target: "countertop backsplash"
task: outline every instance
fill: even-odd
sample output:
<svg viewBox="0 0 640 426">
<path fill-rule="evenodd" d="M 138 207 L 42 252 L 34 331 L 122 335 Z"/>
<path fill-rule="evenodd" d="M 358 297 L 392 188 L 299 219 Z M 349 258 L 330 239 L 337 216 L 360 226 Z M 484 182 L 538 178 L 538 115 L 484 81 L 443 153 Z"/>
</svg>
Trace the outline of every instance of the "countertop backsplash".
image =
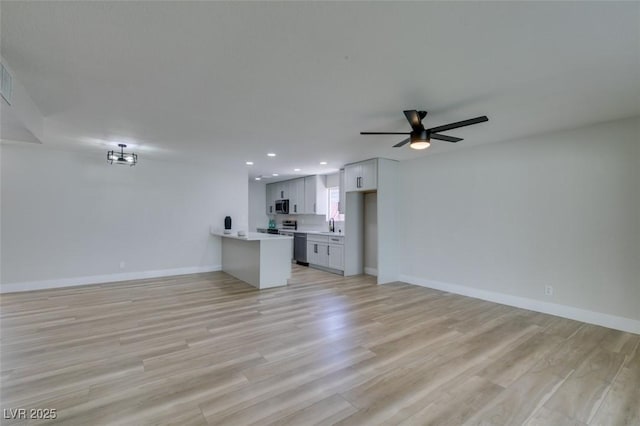
<svg viewBox="0 0 640 426">
<path fill-rule="evenodd" d="M 287 215 L 280 214 L 276 215 L 270 215 L 269 217 L 276 220 L 277 226 L 278 228 L 282 226 L 282 220 L 297 220 L 298 230 L 303 231 L 319 231 L 321 232 L 329 230 L 329 223 L 324 215 Z M 335 232 L 341 231 L 344 233 L 344 221 L 335 221 Z"/>
</svg>

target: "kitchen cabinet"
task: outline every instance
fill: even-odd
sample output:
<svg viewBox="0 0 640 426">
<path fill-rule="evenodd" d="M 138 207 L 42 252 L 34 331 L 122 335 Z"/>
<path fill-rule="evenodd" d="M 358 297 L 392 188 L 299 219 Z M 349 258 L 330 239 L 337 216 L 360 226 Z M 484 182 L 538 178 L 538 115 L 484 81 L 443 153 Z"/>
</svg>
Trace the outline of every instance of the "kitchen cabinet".
<svg viewBox="0 0 640 426">
<path fill-rule="evenodd" d="M 291 181 L 288 181 L 289 209 L 290 214 L 300 214 L 305 213 L 306 200 L 305 195 L 305 178 L 299 178 Z"/>
<path fill-rule="evenodd" d="M 276 199 L 289 199 L 290 191 L 290 186 L 289 181 L 282 181 L 284 182 L 280 182 L 274 183 L 276 190 Z"/>
<path fill-rule="evenodd" d="M 317 175 L 269 184 L 266 185 L 266 214 L 276 214 L 275 205 L 275 200 L 285 199 L 289 199 L 289 214 L 312 214 L 323 215 L 327 214 L 328 202 L 326 183 L 326 176 Z"/>
<path fill-rule="evenodd" d="M 277 189 L 275 185 L 276 184 L 267 184 L 266 187 L 266 213 L 269 214 L 275 214 L 275 207 L 276 193 Z"/>
<path fill-rule="evenodd" d="M 317 242 L 307 240 L 307 262 L 311 265 L 320 265 L 324 262 L 321 255 L 322 251 L 322 247 L 318 247 L 322 244 Z"/>
<path fill-rule="evenodd" d="M 344 271 L 344 248 L 342 236 L 337 237 L 322 235 L 307 234 L 307 260 L 310 265 L 340 271 Z"/>
<path fill-rule="evenodd" d="M 344 246 L 336 244 L 329 244 L 327 254 L 328 252 L 328 267 L 332 269 L 340 270 L 344 270 Z"/>
<path fill-rule="evenodd" d="M 373 159 L 351 164 L 345 166 L 345 192 L 360 191 L 368 191 L 377 189 L 377 159 Z"/>
<path fill-rule="evenodd" d="M 312 176 L 308 176 L 304 178 L 304 194 L 305 202 L 304 213 L 309 214 L 326 215 L 328 206 L 328 198 L 326 184 L 326 176 L 320 175 L 314 175 Z"/>
<path fill-rule="evenodd" d="M 276 200 L 287 199 L 290 194 L 290 190 L 291 184 L 287 181 L 281 182 L 271 183 L 266 185 L 266 210 L 267 214 L 276 214 L 275 205 Z M 294 203 L 290 202 L 290 210 L 293 211 L 293 204 Z"/>
</svg>

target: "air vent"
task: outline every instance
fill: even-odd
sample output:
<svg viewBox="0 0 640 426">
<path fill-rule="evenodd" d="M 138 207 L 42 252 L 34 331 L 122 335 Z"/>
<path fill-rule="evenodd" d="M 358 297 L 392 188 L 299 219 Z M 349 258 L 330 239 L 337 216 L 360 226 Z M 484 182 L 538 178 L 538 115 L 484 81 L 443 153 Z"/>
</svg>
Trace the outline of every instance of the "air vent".
<svg viewBox="0 0 640 426">
<path fill-rule="evenodd" d="M 12 77 L 8 70 L 6 69 L 4 65 L 0 64 L 1 74 L 0 95 L 4 98 L 7 103 L 11 105 L 12 87 Z"/>
</svg>

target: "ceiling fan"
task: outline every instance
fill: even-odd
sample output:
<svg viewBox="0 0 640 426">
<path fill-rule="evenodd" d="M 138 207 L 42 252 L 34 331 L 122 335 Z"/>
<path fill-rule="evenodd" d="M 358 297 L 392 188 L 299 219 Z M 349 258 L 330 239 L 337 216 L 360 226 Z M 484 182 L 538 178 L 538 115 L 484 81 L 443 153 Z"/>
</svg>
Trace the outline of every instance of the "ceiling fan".
<svg viewBox="0 0 640 426">
<path fill-rule="evenodd" d="M 412 128 L 412 132 L 361 132 L 360 135 L 410 135 L 408 138 L 394 145 L 393 147 L 401 147 L 410 142 L 410 147 L 414 149 L 425 149 L 429 147 L 431 138 L 433 139 L 456 143 L 464 139 L 440 134 L 438 133 L 487 121 L 489 120 L 486 116 L 482 116 L 427 129 L 424 128 L 422 121 L 427 115 L 427 111 L 405 110 L 404 113 Z"/>
</svg>

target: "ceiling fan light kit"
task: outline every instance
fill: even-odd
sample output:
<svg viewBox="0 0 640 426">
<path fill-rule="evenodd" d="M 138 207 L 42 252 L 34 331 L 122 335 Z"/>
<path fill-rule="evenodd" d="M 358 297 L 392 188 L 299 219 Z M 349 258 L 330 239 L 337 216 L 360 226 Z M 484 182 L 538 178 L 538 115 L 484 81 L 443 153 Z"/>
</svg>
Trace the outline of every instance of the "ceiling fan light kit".
<svg viewBox="0 0 640 426">
<path fill-rule="evenodd" d="M 418 150 L 422 150 L 430 147 L 431 143 L 430 141 L 430 137 L 429 133 L 425 130 L 419 132 L 415 131 L 411 132 L 410 141 L 410 145 L 409 143 L 410 148 Z"/>
<path fill-rule="evenodd" d="M 417 141 L 412 141 L 410 144 L 410 148 L 418 150 L 429 148 L 431 144 L 430 141 L 423 141 L 419 140 Z"/>
<path fill-rule="evenodd" d="M 418 150 L 427 149 L 431 144 L 431 139 L 433 139 L 455 143 L 464 139 L 440 134 L 437 133 L 488 121 L 487 117 L 483 116 L 426 129 L 423 126 L 422 121 L 427 115 L 427 111 L 405 110 L 404 113 L 407 120 L 412 128 L 412 132 L 361 132 L 360 135 L 408 135 L 410 136 L 392 147 L 401 147 L 408 143 L 411 148 Z"/>
</svg>

